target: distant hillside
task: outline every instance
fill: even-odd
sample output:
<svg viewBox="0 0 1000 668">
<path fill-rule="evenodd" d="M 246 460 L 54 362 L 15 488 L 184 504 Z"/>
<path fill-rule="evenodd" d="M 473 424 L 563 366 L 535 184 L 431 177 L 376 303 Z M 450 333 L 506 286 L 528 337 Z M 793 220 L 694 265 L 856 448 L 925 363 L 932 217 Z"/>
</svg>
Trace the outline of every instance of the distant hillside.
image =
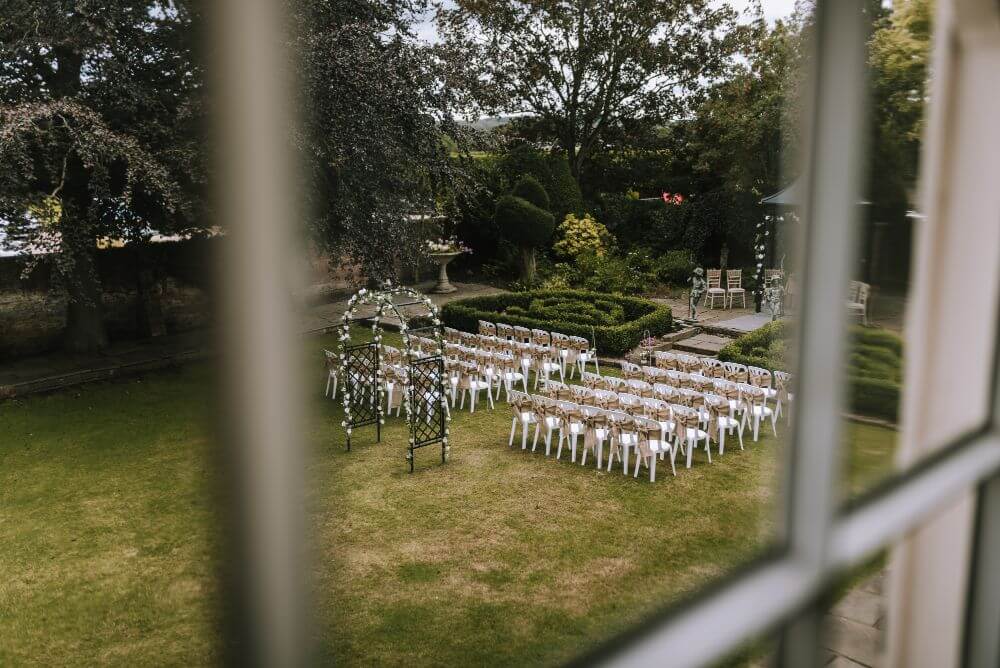
<svg viewBox="0 0 1000 668">
<path fill-rule="evenodd" d="M 506 116 L 498 116 L 496 117 L 484 117 L 472 122 L 465 122 L 462 124 L 482 131 L 491 130 L 507 124 L 511 122 L 512 117 Z"/>
</svg>

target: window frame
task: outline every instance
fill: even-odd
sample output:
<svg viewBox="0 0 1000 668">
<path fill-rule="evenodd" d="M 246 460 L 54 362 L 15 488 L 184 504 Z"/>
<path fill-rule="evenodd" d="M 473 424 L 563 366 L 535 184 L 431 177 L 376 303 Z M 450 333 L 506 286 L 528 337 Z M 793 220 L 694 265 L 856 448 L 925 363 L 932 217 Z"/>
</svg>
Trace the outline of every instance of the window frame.
<svg viewBox="0 0 1000 668">
<path fill-rule="evenodd" d="M 864 0 L 817 0 L 816 49 L 806 122 L 810 162 L 806 167 L 808 229 L 803 242 L 803 294 L 796 412 L 782 498 L 784 519 L 779 541 L 769 552 L 680 604 L 673 605 L 573 662 L 577 665 L 645 666 L 650 665 L 697 666 L 718 660 L 749 641 L 776 632 L 781 637 L 779 657 L 786 666 L 817 663 L 824 603 L 836 578 L 918 526 L 959 495 L 978 488 L 976 532 L 963 656 L 972 665 L 997 665 L 1000 652 L 996 638 L 1000 622 L 1000 574 L 987 567 L 1000 561 L 1000 433 L 996 427 L 998 351 L 994 351 L 991 412 L 983 424 L 839 511 L 836 496 L 847 324 L 842 288 L 849 279 L 864 142 L 866 85 Z M 295 399 L 298 380 L 285 294 L 291 231 L 270 221 L 294 209 L 290 178 L 275 179 L 274 160 L 285 153 L 282 137 L 291 114 L 275 100 L 286 86 L 280 62 L 281 18 L 273 0 L 222 0 L 214 9 L 219 51 L 214 77 L 224 101 L 219 107 L 220 167 L 228 177 L 221 183 L 220 210 L 235 246 L 226 264 L 227 348 L 236 362 L 227 367 L 228 442 L 233 493 L 226 497 L 234 539 L 228 542 L 228 563 L 240 566 L 240 574 L 226 590 L 233 613 L 225 626 L 225 653 L 231 662 L 299 666 L 309 659 L 303 578 L 301 483 L 304 451 Z M 951 0 L 957 4 L 986 6 L 989 0 Z"/>
</svg>

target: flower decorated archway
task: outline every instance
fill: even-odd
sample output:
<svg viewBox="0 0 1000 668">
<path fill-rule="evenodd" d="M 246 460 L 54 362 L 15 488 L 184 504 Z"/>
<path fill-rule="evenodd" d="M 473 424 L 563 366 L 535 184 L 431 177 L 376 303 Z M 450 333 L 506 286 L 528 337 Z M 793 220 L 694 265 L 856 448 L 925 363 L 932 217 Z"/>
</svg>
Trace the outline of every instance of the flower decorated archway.
<svg viewBox="0 0 1000 668">
<path fill-rule="evenodd" d="M 347 449 L 350 450 L 352 430 L 356 427 L 375 424 L 379 441 L 386 414 L 385 397 L 387 384 L 401 384 L 401 400 L 405 409 L 409 438 L 406 456 L 412 473 L 414 450 L 438 443 L 442 444 L 442 462 L 447 461 L 449 450 L 449 427 L 450 417 L 445 390 L 443 358 L 443 333 L 438 307 L 426 296 L 411 288 L 387 283 L 377 290 L 362 289 L 352 296 L 343 315 L 339 340 L 339 373 L 343 388 L 344 426 L 347 437 Z M 403 341 L 400 358 L 387 363 L 383 344 L 384 318 L 388 315 L 397 317 Z M 351 323 L 371 317 L 372 342 L 351 346 Z M 428 318 L 431 325 L 411 329 L 409 322 L 416 318 Z M 360 308 L 374 306 L 374 316 L 360 315 Z M 417 313 L 408 315 L 404 309 L 417 307 Z M 414 345 L 419 340 L 424 344 Z"/>
</svg>

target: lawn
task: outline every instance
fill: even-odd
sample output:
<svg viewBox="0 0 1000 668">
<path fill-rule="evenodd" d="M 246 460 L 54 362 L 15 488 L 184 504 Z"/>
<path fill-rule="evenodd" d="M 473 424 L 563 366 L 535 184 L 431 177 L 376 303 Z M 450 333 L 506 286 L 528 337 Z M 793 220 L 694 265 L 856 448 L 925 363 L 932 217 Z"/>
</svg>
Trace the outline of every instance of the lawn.
<svg viewBox="0 0 1000 668">
<path fill-rule="evenodd" d="M 344 452 L 339 403 L 321 398 L 316 390 L 309 436 L 315 445 L 308 496 L 314 549 L 313 579 L 319 659 L 347 664 L 537 665 L 561 662 L 760 552 L 771 534 L 778 463 L 777 443 L 769 438 L 728 452 L 709 467 L 702 456 L 675 478 L 662 466 L 656 483 L 574 465 L 508 447 L 509 410 L 455 412 L 450 463 L 440 465 L 439 450 L 418 451 L 415 474 L 405 472 L 405 422 L 389 419 L 380 445 L 369 428 L 356 431 L 353 452 Z M 216 659 L 213 526 L 209 438 L 211 370 L 202 364 L 141 379 L 91 385 L 59 394 L 0 404 L 3 444 L 0 461 L 0 664 L 205 664 Z M 851 425 L 850 439 L 863 444 L 864 458 L 852 458 L 851 476 L 860 480 L 888 462 L 895 432 L 865 425 Z M 313 387 L 323 387 L 319 366 Z"/>
</svg>

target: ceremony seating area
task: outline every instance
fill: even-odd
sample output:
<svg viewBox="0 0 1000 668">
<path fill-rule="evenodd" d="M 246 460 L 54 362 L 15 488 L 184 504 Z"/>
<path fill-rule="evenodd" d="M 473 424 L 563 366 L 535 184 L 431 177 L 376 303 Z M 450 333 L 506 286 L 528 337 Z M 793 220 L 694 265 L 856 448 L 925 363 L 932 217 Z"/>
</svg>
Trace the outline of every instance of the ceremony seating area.
<svg viewBox="0 0 1000 668">
<path fill-rule="evenodd" d="M 561 459 L 564 445 L 568 447 L 570 461 L 585 465 L 590 455 L 598 468 L 611 469 L 617 460 L 627 476 L 631 457 L 634 478 L 644 464 L 655 482 L 656 461 L 669 457 L 673 475 L 678 451 L 686 458 L 686 468 L 690 468 L 695 450 L 702 448 L 711 464 L 713 442 L 723 455 L 727 436 L 737 435 L 742 451 L 744 430 L 749 427 L 756 443 L 762 421 L 769 421 L 776 436 L 778 417 L 790 414 L 790 374 L 706 357 L 670 352 L 653 352 L 641 364 L 622 360 L 621 375 L 601 375 L 596 352 L 584 338 L 481 321 L 479 334 L 446 328 L 441 349 L 434 339 L 413 335 L 409 339 L 413 353 L 421 356 L 442 353 L 445 377 L 446 411 L 466 408 L 473 414 L 478 405 L 493 409 L 503 393 L 513 412 L 508 445 L 512 447 L 519 428 L 522 449 L 526 449 L 532 427 L 531 450 L 536 451 L 541 437 L 546 456 L 551 456 L 555 437 L 555 459 Z M 381 381 L 388 411 L 400 415 L 408 370 L 403 350 L 383 344 Z M 374 377 L 350 379 L 354 391 L 365 392 L 373 404 L 379 390 Z M 328 353 L 327 393 L 333 396 L 337 390 L 335 355 Z M 567 383 L 576 376 L 579 384 Z"/>
</svg>

